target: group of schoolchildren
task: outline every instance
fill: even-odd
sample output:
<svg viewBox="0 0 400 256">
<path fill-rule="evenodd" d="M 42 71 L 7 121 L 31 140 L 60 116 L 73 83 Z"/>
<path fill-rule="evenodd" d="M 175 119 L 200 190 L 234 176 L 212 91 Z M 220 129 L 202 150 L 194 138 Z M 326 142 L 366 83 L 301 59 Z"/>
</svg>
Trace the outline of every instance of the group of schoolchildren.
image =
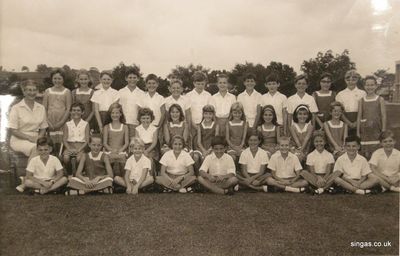
<svg viewBox="0 0 400 256">
<path fill-rule="evenodd" d="M 394 133 L 386 129 L 386 113 L 384 100 L 376 94 L 377 80 L 371 75 L 364 79 L 365 91 L 357 88 L 358 74 L 353 70 L 346 72 L 345 79 L 348 87 L 337 94 L 331 90 L 332 76 L 327 73 L 322 74 L 320 81 L 321 89 L 312 95 L 307 94 L 308 81 L 306 76 L 300 75 L 295 80 L 296 94 L 288 98 L 277 90 L 280 85 L 279 78 L 273 74 L 267 77 L 265 82 L 268 92 L 262 95 L 255 90 L 256 80 L 254 74 L 246 74 L 243 82 L 246 90 L 236 97 L 228 91 L 228 75 L 220 74 L 217 79 L 218 93 L 212 95 L 205 90 L 207 76 L 201 72 L 195 72 L 193 76 L 194 89 L 183 96 L 183 81 L 173 76 L 169 86 L 171 96 L 165 98 L 157 93 L 158 77 L 152 73 L 145 78 L 146 92 L 137 87 L 140 76 L 136 70 L 128 70 L 125 77 L 127 85 L 118 91 L 110 87 L 113 81 L 111 73 L 102 71 L 99 85 L 92 89 L 89 73 L 83 70 L 77 74 L 77 88 L 71 92 L 63 86 L 64 74 L 58 70 L 51 74 L 53 86 L 45 91 L 43 103 L 47 111 L 49 136 L 37 139 L 37 155 L 29 161 L 22 183 L 17 189 L 23 191 L 29 188 L 42 194 L 62 190 L 69 195 L 96 192 L 113 193 L 113 188 L 131 194 L 153 189 L 163 192 L 189 193 L 205 189 L 218 194 L 232 194 L 240 189 L 269 192 L 284 191 L 299 193 L 306 191 L 316 194 L 341 190 L 358 194 L 367 194 L 379 191 L 400 191 L 400 152 L 394 148 L 395 142 Z M 59 159 L 51 154 L 54 150 L 61 155 Z"/>
</svg>

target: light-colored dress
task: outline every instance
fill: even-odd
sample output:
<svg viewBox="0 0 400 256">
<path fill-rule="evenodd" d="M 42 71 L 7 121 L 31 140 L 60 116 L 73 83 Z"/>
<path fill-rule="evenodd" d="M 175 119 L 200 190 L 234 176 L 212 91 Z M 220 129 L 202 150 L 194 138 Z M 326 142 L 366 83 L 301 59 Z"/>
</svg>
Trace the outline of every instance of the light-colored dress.
<svg viewBox="0 0 400 256">
<path fill-rule="evenodd" d="M 62 120 L 63 117 L 66 112 L 70 110 L 67 109 L 67 96 L 71 93 L 66 87 L 62 92 L 55 91 L 51 88 L 49 88 L 44 92 L 48 95 L 47 116 L 49 122 L 54 125 Z M 50 132 L 50 136 L 54 143 L 62 143 L 63 131 L 62 132 L 63 125 L 58 129 Z"/>
</svg>

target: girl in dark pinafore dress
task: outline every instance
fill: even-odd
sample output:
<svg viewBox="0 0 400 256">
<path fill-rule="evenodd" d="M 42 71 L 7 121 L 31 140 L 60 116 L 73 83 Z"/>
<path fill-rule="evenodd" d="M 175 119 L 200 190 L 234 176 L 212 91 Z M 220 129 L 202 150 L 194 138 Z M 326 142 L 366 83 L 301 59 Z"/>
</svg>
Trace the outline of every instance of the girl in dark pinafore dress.
<svg viewBox="0 0 400 256">
<path fill-rule="evenodd" d="M 182 107 L 178 104 L 172 104 L 168 111 L 168 119 L 165 123 L 163 129 L 164 141 L 164 145 L 162 146 L 161 153 L 163 154 L 168 151 L 172 149 L 169 147 L 171 139 L 176 135 L 179 135 L 183 137 L 187 146 L 184 150 L 188 152 L 191 147 L 191 143 L 188 142 L 189 135 L 187 123 L 186 124 L 184 113 Z"/>
<path fill-rule="evenodd" d="M 318 108 L 318 112 L 316 116 L 316 129 L 323 129 L 323 124 L 330 119 L 330 105 L 334 100 L 335 102 L 336 93 L 331 90 L 330 91 L 332 80 L 332 75 L 328 73 L 323 73 L 320 78 L 320 85 L 321 89 L 319 91 L 315 91 L 313 94 L 316 103 Z"/>
<path fill-rule="evenodd" d="M 85 109 L 84 113 L 83 114 L 82 119 L 89 123 L 90 130 L 94 130 L 97 125 L 95 121 L 93 108 L 93 104 L 90 100 L 94 92 L 95 91 L 91 88 L 92 84 L 89 74 L 86 70 L 80 70 L 77 75 L 76 82 L 78 86 L 78 88 L 74 89 L 72 92 L 72 103 L 78 102 L 83 104 Z"/>
<path fill-rule="evenodd" d="M 245 117 L 243 105 L 239 102 L 234 102 L 231 107 L 229 116 L 229 120 L 226 127 L 226 132 L 225 134 L 228 145 L 228 149 L 227 153 L 232 156 L 235 163 L 237 163 L 239 159 L 241 153 L 244 149 L 245 142 L 247 131 L 248 125 Z"/>
<path fill-rule="evenodd" d="M 267 152 L 269 157 L 276 152 L 277 148 L 277 144 L 280 136 L 280 130 L 277 124 L 277 119 L 275 111 L 273 105 L 265 105 L 261 111 L 261 122 L 260 126 L 258 126 L 257 130 L 262 136 L 262 141 L 261 148 Z"/>
<path fill-rule="evenodd" d="M 345 139 L 348 135 L 348 128 L 346 123 L 341 120 L 342 116 L 344 112 L 344 106 L 339 102 L 335 101 L 330 104 L 330 112 L 331 120 L 324 122 L 324 129 L 326 134 L 329 147 L 329 151 L 333 153 L 335 160 L 340 156 L 345 153 L 344 143 Z"/>
</svg>

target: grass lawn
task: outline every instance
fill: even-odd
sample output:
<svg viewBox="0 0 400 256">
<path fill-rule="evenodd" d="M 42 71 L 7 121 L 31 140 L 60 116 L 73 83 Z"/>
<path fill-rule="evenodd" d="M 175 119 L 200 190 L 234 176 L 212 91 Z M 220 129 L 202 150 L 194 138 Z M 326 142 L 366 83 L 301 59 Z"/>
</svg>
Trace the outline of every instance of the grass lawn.
<svg viewBox="0 0 400 256">
<path fill-rule="evenodd" d="M 68 197 L 60 195 L 35 196 L 19 195 L 12 193 L 1 193 L 0 255 L 244 255 L 397 255 L 399 250 L 399 194 L 392 193 L 370 196 L 344 195 L 328 195 L 314 196 L 303 194 L 285 194 L 247 193 L 241 192 L 231 196 L 221 196 L 209 194 L 142 194 L 136 197 L 123 194 L 82 196 L 72 196 Z M 365 248 L 351 247 L 351 242 L 391 241 L 391 247 L 371 247 Z"/>
</svg>

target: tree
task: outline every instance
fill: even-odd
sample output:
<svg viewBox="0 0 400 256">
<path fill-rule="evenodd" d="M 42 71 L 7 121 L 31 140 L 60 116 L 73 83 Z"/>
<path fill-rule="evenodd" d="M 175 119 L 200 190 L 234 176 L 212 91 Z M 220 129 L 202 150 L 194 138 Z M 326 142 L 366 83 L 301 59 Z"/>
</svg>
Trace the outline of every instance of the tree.
<svg viewBox="0 0 400 256">
<path fill-rule="evenodd" d="M 136 69 L 139 75 L 139 80 L 137 84 L 138 87 L 143 90 L 144 88 L 144 81 L 142 75 L 143 75 L 140 71 L 140 66 L 133 64 L 131 66 L 127 66 L 122 62 L 120 62 L 118 66 L 114 67 L 112 74 L 114 79 L 113 80 L 112 87 L 117 90 L 118 90 L 124 87 L 127 83 L 125 79 L 126 72 L 131 68 Z"/>
<path fill-rule="evenodd" d="M 323 53 L 318 51 L 317 57 L 303 62 L 301 66 L 301 70 L 308 76 L 309 82 L 308 93 L 312 93 L 314 91 L 319 89 L 319 79 L 320 75 L 324 72 L 328 72 L 332 74 L 333 78 L 332 89 L 335 91 L 339 91 L 346 88 L 346 84 L 344 80 L 344 76 L 347 71 L 356 67 L 355 63 L 350 60 L 349 52 L 346 48 L 341 54 L 334 54 L 331 49 Z"/>
<path fill-rule="evenodd" d="M 22 66 L 21 71 L 25 72 L 29 72 L 29 68 L 26 66 Z"/>
<path fill-rule="evenodd" d="M 51 68 L 47 67 L 47 65 L 45 64 L 38 64 L 36 68 L 37 73 L 38 72 L 42 72 L 42 73 L 46 72 L 50 72 Z"/>
<path fill-rule="evenodd" d="M 255 74 L 256 78 L 256 84 L 255 89 L 261 93 L 263 93 L 266 91 L 264 86 L 266 73 L 266 69 L 263 65 L 259 64 L 253 65 L 255 64 L 247 62 L 244 64 L 236 64 L 229 76 L 229 81 L 237 91 L 237 93 L 242 93 L 245 89 L 243 82 L 244 82 L 244 76 L 249 73 Z"/>
<path fill-rule="evenodd" d="M 184 92 L 187 92 L 193 89 L 193 82 L 192 78 L 193 74 L 197 71 L 201 71 L 205 73 L 206 74 L 208 74 L 209 70 L 209 69 L 204 67 L 201 65 L 196 65 L 190 64 L 187 66 L 177 66 L 171 70 L 171 74 L 167 77 L 169 78 L 173 75 L 178 77 L 178 78 L 182 80 L 184 89 Z"/>
<path fill-rule="evenodd" d="M 283 63 L 271 61 L 267 66 L 266 69 L 266 76 L 267 76 L 273 73 L 277 75 L 279 77 L 280 83 L 279 91 L 284 94 L 288 97 L 292 95 L 296 92 L 296 90 L 294 86 L 294 82 L 296 75 L 296 73 L 292 67 L 286 64 L 281 64 Z M 264 82 L 265 84 L 265 79 Z"/>
</svg>

